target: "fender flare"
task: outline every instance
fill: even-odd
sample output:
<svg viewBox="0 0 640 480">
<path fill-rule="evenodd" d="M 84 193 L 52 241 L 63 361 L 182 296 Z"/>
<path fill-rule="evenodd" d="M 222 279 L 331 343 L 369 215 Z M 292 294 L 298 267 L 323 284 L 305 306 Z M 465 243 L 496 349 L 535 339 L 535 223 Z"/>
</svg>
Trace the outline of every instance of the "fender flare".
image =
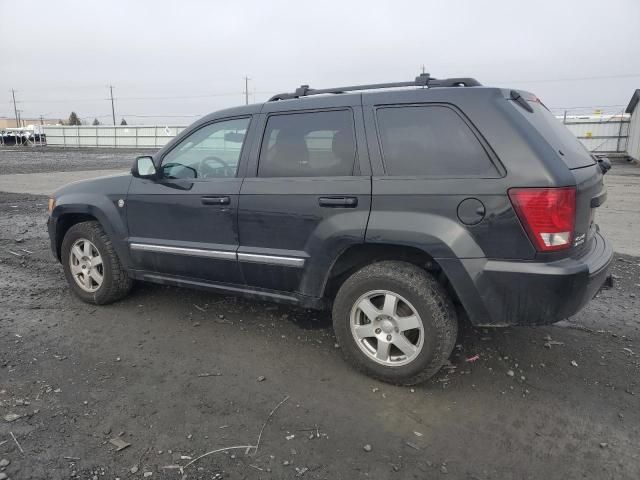
<svg viewBox="0 0 640 480">
<path fill-rule="evenodd" d="M 55 227 L 56 237 L 55 241 L 58 246 L 61 242 L 60 233 L 60 228 L 61 222 L 66 215 L 73 214 L 81 214 L 93 217 L 98 221 L 112 242 L 118 256 L 124 267 L 128 268 L 130 264 L 129 252 L 127 242 L 127 229 L 125 217 L 119 213 L 118 208 L 115 203 L 106 197 L 96 199 L 94 195 L 78 194 L 74 194 L 67 197 L 63 197 L 58 200 L 51 216 L 51 221 Z"/>
</svg>

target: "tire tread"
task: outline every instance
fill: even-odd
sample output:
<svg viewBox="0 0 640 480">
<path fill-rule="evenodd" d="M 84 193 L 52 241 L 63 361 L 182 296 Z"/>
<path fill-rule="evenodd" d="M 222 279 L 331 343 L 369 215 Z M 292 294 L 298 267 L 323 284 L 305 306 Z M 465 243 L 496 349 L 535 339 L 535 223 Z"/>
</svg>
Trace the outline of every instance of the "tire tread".
<svg viewBox="0 0 640 480">
<path fill-rule="evenodd" d="M 404 377 L 398 377 L 382 374 L 367 366 L 368 359 L 361 357 L 356 344 L 353 351 L 343 346 L 342 351 L 347 360 L 358 370 L 378 380 L 399 385 L 414 385 L 426 381 L 440 370 L 450 355 L 455 345 L 458 327 L 457 318 L 454 307 L 446 291 L 433 276 L 423 269 L 413 264 L 406 262 L 389 260 L 377 262 L 364 267 L 355 273 L 344 282 L 339 291 L 334 302 L 333 314 L 334 328 L 337 337 L 341 327 L 336 323 L 346 321 L 338 311 L 347 311 L 344 304 L 352 290 L 356 290 L 363 281 L 373 278 L 378 278 L 403 285 L 427 304 L 432 312 L 432 320 L 436 333 L 436 346 L 431 359 L 428 363 L 420 372 Z M 352 338 L 338 340 L 347 341 L 352 340 Z"/>
<path fill-rule="evenodd" d="M 63 243 L 63 254 L 67 252 L 68 246 L 66 240 L 76 233 L 85 237 L 90 240 L 95 244 L 95 238 L 99 239 L 103 246 L 105 251 L 100 252 L 104 262 L 109 262 L 110 280 L 105 278 L 106 285 L 102 284 L 106 289 L 101 288 L 93 293 L 79 291 L 76 285 L 72 284 L 81 299 L 88 302 L 101 305 L 112 303 L 121 299 L 128 294 L 132 286 L 132 280 L 120 262 L 116 252 L 111 241 L 99 222 L 95 221 L 85 221 L 73 225 L 66 233 Z M 62 260 L 66 272 L 68 261 L 66 255 Z"/>
</svg>

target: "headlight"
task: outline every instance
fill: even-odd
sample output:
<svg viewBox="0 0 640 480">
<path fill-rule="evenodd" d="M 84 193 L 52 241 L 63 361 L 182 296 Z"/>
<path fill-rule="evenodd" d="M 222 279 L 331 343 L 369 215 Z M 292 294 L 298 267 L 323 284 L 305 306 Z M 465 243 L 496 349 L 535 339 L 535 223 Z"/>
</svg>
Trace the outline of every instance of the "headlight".
<svg viewBox="0 0 640 480">
<path fill-rule="evenodd" d="M 51 215 L 56 203 L 54 198 L 49 198 L 48 203 L 48 211 L 49 215 Z"/>
</svg>

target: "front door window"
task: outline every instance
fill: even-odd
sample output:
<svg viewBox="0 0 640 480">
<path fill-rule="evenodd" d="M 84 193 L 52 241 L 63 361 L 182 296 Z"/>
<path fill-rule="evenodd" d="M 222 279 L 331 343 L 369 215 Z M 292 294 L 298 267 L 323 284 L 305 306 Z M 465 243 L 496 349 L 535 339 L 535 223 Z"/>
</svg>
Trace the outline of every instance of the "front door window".
<svg viewBox="0 0 640 480">
<path fill-rule="evenodd" d="M 170 179 L 199 179 L 232 177 L 236 176 L 243 143 L 250 121 L 249 117 L 222 121 L 207 125 L 197 130 L 184 139 L 164 157 L 161 168 L 163 177 Z"/>
</svg>

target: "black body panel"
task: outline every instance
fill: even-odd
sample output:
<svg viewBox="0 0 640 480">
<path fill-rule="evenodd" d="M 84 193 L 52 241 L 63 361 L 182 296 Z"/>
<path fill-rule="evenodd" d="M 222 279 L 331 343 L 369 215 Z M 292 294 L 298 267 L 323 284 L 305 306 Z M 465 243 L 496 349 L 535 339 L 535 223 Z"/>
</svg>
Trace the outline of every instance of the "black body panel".
<svg viewBox="0 0 640 480">
<path fill-rule="evenodd" d="M 459 269 L 456 276 L 461 280 L 455 287 L 471 320 L 475 325 L 490 326 L 529 325 L 551 324 L 575 314 L 587 304 L 600 289 L 605 282 L 608 269 L 613 257 L 612 245 L 600 233 L 596 233 L 589 245 L 578 258 L 568 258 L 552 262 L 523 262 L 480 259 L 466 259 L 461 261 L 462 270 L 454 259 L 441 262 L 445 271 Z"/>
<path fill-rule="evenodd" d="M 153 271 L 163 274 L 192 277 L 206 280 L 233 283 L 243 283 L 234 254 L 238 246 L 238 235 L 236 217 L 241 180 L 236 178 L 195 181 L 175 180 L 156 181 L 133 178 L 127 200 L 127 221 L 129 232 L 129 242 L 134 246 L 139 244 L 210 250 L 231 254 L 232 259 L 216 258 L 131 249 L 132 264 L 137 269 Z M 228 198 L 228 204 L 205 204 L 207 199 Z"/>
<path fill-rule="evenodd" d="M 321 290 L 325 274 L 339 254 L 353 244 L 363 243 L 371 201 L 371 183 L 368 177 L 348 177 L 326 178 L 321 177 L 310 179 L 246 179 L 243 185 L 238 218 L 241 243 L 238 253 L 265 254 L 301 258 L 305 263 L 299 267 L 288 267 L 279 265 L 241 261 L 241 268 L 248 285 L 297 292 L 308 295 L 317 295 Z M 324 206 L 320 203 L 322 198 L 341 199 L 356 199 L 354 206 Z"/>
<path fill-rule="evenodd" d="M 547 324 L 578 312 L 603 284 L 613 254 L 609 242 L 597 231 L 593 213 L 606 197 L 601 168 L 547 119 L 541 105 L 529 105 L 531 95 L 520 91 L 516 102 L 510 89 L 476 87 L 413 88 L 349 94 L 312 95 L 226 110 L 209 115 L 188 128 L 152 157 L 157 168 L 166 154 L 200 128 L 220 119 L 251 118 L 235 177 L 193 180 L 132 178 L 129 174 L 68 185 L 54 194 L 56 205 L 48 223 L 52 249 L 59 259 L 61 239 L 69 222 L 95 217 L 111 238 L 122 262 L 134 278 L 166 284 L 195 287 L 317 308 L 331 304 L 325 289 L 333 267 L 349 252 L 364 246 L 419 251 L 444 275 L 474 325 Z M 435 106 L 455 113 L 493 167 L 488 175 L 393 176 L 386 164 L 377 110 L 409 106 Z M 272 115 L 345 109 L 353 113 L 356 154 L 351 176 L 259 177 L 260 151 L 268 119 Z M 576 187 L 575 234 L 570 248 L 550 253 L 538 253 L 510 203 L 508 190 L 517 187 Z"/>
<path fill-rule="evenodd" d="M 371 204 L 371 189 L 370 170 L 359 97 L 332 97 L 327 109 L 327 99 L 307 99 L 296 112 L 348 111 L 352 113 L 356 149 L 353 176 L 264 178 L 257 176 L 262 137 L 257 135 L 249 157 L 247 176 L 242 186 L 238 218 L 240 241 L 239 254 L 263 254 L 299 258 L 304 262 L 295 267 L 248 261 L 239 261 L 247 285 L 299 293 L 306 296 L 322 296 L 326 276 L 336 258 L 350 246 L 363 243 Z M 265 111 L 255 123 L 261 132 L 270 115 L 280 114 L 291 110 L 282 106 L 292 102 L 279 102 L 265 105 Z M 316 104 L 326 108 L 313 108 Z"/>
</svg>

